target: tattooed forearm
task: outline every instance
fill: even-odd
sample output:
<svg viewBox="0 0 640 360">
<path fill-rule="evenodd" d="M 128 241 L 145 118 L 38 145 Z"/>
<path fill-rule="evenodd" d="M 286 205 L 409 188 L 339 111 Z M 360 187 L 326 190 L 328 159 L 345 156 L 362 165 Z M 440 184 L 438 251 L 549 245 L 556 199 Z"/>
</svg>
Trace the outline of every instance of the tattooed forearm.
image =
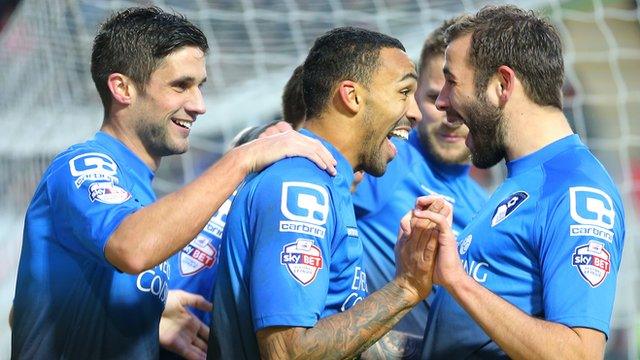
<svg viewBox="0 0 640 360">
<path fill-rule="evenodd" d="M 347 311 L 322 319 L 312 328 L 269 328 L 259 331 L 257 335 L 261 358 L 268 359 L 286 358 L 291 359 L 336 359 L 351 358 L 363 352 L 391 329 L 415 304 L 408 301 L 405 291 L 393 281 L 384 287 L 366 298 Z"/>
<path fill-rule="evenodd" d="M 364 352 L 361 357 L 362 360 L 380 360 L 378 359 L 393 360 L 400 359 L 405 360 L 418 359 L 422 341 L 421 337 L 393 330 L 391 330 L 373 345 Z"/>
</svg>

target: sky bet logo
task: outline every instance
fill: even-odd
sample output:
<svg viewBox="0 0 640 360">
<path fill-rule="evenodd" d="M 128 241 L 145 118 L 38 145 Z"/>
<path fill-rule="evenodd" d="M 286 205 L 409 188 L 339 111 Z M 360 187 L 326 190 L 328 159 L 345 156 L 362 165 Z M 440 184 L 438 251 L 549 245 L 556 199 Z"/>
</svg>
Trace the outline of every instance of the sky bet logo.
<svg viewBox="0 0 640 360">
<path fill-rule="evenodd" d="M 326 189 L 318 185 L 305 182 L 283 182 L 282 186 L 281 209 L 282 214 L 290 221 L 280 221 L 279 228 L 281 232 L 290 232 L 301 233 L 323 238 L 325 234 L 325 229 L 322 225 L 326 224 L 329 210 L 329 197 Z"/>
<path fill-rule="evenodd" d="M 285 245 L 280 255 L 280 263 L 285 266 L 292 277 L 297 281 L 304 286 L 308 285 L 315 280 L 319 270 L 323 268 L 323 256 L 320 248 L 314 244 L 314 240 L 304 239 L 297 239 L 296 242 Z"/>
<path fill-rule="evenodd" d="M 582 187 L 570 187 L 570 212 L 572 219 L 576 221 L 579 225 L 570 225 L 570 236 L 593 236 L 607 241 L 612 243 L 613 237 L 613 229 L 615 222 L 615 213 L 612 200 L 610 196 L 599 189 L 580 186 Z"/>
<path fill-rule="evenodd" d="M 594 240 L 590 240 L 588 244 L 576 247 L 575 251 L 572 256 L 572 265 L 576 267 L 581 277 L 592 287 L 598 287 L 605 279 L 610 271 L 610 253 L 604 248 L 604 244 Z"/>
</svg>

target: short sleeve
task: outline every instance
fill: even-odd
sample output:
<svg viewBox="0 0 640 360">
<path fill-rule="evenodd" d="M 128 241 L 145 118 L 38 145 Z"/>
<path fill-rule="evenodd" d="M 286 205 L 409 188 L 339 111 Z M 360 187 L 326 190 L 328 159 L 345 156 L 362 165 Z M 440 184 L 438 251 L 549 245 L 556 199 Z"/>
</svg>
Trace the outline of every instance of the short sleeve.
<svg viewBox="0 0 640 360">
<path fill-rule="evenodd" d="M 556 203 L 550 205 L 550 211 L 545 213 L 547 217 L 542 223 L 547 224 L 540 229 L 541 248 L 540 259 L 542 272 L 544 311 L 547 320 L 564 324 L 570 327 L 584 327 L 599 330 L 608 336 L 610 322 L 615 295 L 617 277 L 620 264 L 624 240 L 624 214 L 617 192 L 609 191 L 596 187 L 578 186 L 570 187 Z"/>
<path fill-rule="evenodd" d="M 253 320 L 256 331 L 271 326 L 288 326 L 311 327 L 317 322 L 324 308 L 329 286 L 331 254 L 331 240 L 335 232 L 335 209 L 330 189 L 328 176 L 319 175 L 317 170 L 301 167 L 297 167 L 295 172 L 291 171 L 287 175 L 273 174 L 263 177 L 254 190 L 253 196 L 249 203 L 250 231 L 254 241 L 251 257 L 250 294 Z"/>
<path fill-rule="evenodd" d="M 104 254 L 104 246 L 112 233 L 126 216 L 141 208 L 132 195 L 133 182 L 128 180 L 126 175 L 109 155 L 96 152 L 85 152 L 73 157 L 54 171 L 47 180 L 48 192 L 51 203 L 51 210 L 58 238 L 67 246 L 80 251 L 86 251 L 99 261 L 106 261 Z"/>
</svg>

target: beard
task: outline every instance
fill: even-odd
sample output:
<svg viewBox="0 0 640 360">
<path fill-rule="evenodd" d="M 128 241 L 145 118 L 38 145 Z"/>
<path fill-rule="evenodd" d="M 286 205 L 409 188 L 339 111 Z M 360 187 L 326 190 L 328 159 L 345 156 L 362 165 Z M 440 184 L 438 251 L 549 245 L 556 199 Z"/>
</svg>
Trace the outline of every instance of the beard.
<svg viewBox="0 0 640 360">
<path fill-rule="evenodd" d="M 469 120 L 465 122 L 469 128 L 469 136 L 471 136 L 473 143 L 473 149 L 471 149 L 471 159 L 474 166 L 482 169 L 486 169 L 495 165 L 506 157 L 505 136 L 504 126 L 505 122 L 504 115 L 501 109 L 490 104 L 487 100 L 484 94 L 480 94 L 474 101 L 464 107 L 463 111 L 469 115 Z"/>
<path fill-rule="evenodd" d="M 423 148 L 435 161 L 439 163 L 452 165 L 459 164 L 465 164 L 469 162 L 470 156 L 470 152 L 468 148 L 462 144 L 458 145 L 448 145 L 441 144 L 437 134 L 439 126 L 430 127 L 419 125 L 418 131 L 420 142 Z"/>
<path fill-rule="evenodd" d="M 158 122 L 142 120 L 138 122 L 137 130 L 137 134 L 142 141 L 145 147 L 149 153 L 155 156 L 162 157 L 172 155 L 185 153 L 188 149 L 188 141 L 186 144 L 178 144 L 172 142 L 168 133 L 167 125 Z"/>
<path fill-rule="evenodd" d="M 385 173 L 387 167 L 388 159 L 382 155 L 381 145 L 377 140 L 378 138 L 375 133 L 372 116 L 372 112 L 368 108 L 365 112 L 363 119 L 363 125 L 366 130 L 366 135 L 362 145 L 363 152 L 360 158 L 361 169 L 366 172 L 374 176 L 379 177 Z M 382 146 L 387 146 L 386 142 Z"/>
</svg>

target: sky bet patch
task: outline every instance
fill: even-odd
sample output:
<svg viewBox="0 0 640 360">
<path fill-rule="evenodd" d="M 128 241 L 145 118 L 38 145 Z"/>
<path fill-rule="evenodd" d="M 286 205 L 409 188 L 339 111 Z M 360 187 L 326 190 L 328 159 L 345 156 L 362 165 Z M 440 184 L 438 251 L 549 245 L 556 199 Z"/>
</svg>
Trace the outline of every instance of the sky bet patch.
<svg viewBox="0 0 640 360">
<path fill-rule="evenodd" d="M 315 280 L 318 272 L 323 267 L 323 257 L 320 248 L 315 245 L 313 240 L 300 238 L 296 242 L 285 245 L 280 255 L 280 263 L 285 266 L 292 277 L 297 281 L 304 286 L 308 285 Z"/>
<path fill-rule="evenodd" d="M 605 248 L 603 243 L 591 239 L 587 244 L 576 247 L 575 251 L 572 256 L 572 265 L 576 267 L 581 276 L 590 286 L 594 288 L 600 285 L 606 278 L 610 271 L 610 254 Z"/>
<path fill-rule="evenodd" d="M 491 226 L 494 227 L 503 221 L 521 205 L 529 196 L 525 191 L 519 191 L 509 196 L 506 200 L 505 198 L 497 207 L 492 218 Z"/>
</svg>

